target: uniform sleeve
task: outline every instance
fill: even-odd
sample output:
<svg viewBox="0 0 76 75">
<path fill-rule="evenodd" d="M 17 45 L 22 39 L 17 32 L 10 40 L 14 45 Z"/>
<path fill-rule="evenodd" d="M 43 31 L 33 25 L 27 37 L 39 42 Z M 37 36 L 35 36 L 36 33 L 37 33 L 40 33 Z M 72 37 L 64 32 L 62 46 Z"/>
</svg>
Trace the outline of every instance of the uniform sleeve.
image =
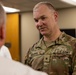
<svg viewBox="0 0 76 75">
<path fill-rule="evenodd" d="M 72 63 L 73 63 L 73 71 L 72 75 L 76 75 L 76 54 L 74 58 L 74 59 Z"/>
<path fill-rule="evenodd" d="M 73 71 L 72 75 L 76 75 L 76 42 L 74 46 L 74 51 L 72 61 L 72 65 Z"/>
<path fill-rule="evenodd" d="M 32 56 L 31 51 L 33 49 L 30 48 L 25 56 L 25 64 L 31 66 L 31 60 Z"/>
</svg>

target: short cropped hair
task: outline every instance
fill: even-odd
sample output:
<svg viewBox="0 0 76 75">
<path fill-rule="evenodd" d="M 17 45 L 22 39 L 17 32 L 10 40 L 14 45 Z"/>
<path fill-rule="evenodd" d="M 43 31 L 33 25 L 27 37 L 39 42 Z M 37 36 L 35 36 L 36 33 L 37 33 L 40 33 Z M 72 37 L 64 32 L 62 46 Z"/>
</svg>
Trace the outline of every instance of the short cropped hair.
<svg viewBox="0 0 76 75">
<path fill-rule="evenodd" d="M 5 25 L 6 21 L 6 14 L 4 8 L 3 9 L 1 2 L 0 5 L 0 26 L 3 25 Z"/>
<path fill-rule="evenodd" d="M 34 6 L 33 10 L 36 10 L 34 9 L 39 8 L 37 7 L 41 5 L 45 5 L 50 9 L 52 9 L 56 11 L 56 10 L 53 5 L 49 2 L 43 1 L 45 2 L 40 2 Z"/>
</svg>

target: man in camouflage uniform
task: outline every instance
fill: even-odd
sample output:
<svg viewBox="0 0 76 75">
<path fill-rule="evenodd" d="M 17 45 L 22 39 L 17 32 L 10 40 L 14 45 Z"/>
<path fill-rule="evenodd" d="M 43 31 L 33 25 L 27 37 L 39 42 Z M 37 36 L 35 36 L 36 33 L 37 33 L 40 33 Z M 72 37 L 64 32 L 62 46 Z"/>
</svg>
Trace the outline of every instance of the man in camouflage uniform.
<svg viewBox="0 0 76 75">
<path fill-rule="evenodd" d="M 59 29 L 57 21 L 58 21 L 58 15 L 55 9 L 50 3 L 46 2 L 41 2 L 39 3 L 35 6 L 33 10 L 33 14 L 35 22 L 35 24 L 37 28 L 39 31 L 43 36 L 40 40 L 31 47 L 28 52 L 26 57 L 25 58 L 25 64 L 26 64 L 37 70 L 46 72 L 47 73 L 49 74 L 47 75 L 76 75 L 76 40 L 75 38 L 71 36 L 66 34 L 66 33 L 60 31 L 60 29 Z"/>
</svg>

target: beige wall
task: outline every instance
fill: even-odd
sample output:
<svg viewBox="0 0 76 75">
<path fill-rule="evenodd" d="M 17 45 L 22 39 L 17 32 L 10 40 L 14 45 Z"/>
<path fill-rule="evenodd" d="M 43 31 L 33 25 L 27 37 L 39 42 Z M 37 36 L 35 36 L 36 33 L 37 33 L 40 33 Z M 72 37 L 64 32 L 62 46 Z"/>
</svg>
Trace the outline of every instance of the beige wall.
<svg viewBox="0 0 76 75">
<path fill-rule="evenodd" d="M 21 53 L 22 57 L 21 55 L 23 64 L 24 62 L 25 55 L 27 51 L 29 48 L 30 47 L 37 41 L 39 40 L 39 33 L 36 28 L 34 22 L 33 17 L 31 12 L 29 13 L 28 11 L 27 13 L 23 13 L 21 17 Z"/>
<path fill-rule="evenodd" d="M 25 12 L 27 13 L 22 13 L 21 18 L 21 46 L 22 50 L 21 48 L 22 54 L 22 62 L 24 62 L 24 58 L 26 53 L 30 46 L 32 46 L 35 42 L 39 40 L 39 33 L 35 27 L 33 18 L 32 13 L 33 12 Z M 68 8 L 70 9 L 66 9 L 58 10 L 59 14 L 59 27 L 62 28 L 76 28 L 76 8 Z"/>
<path fill-rule="evenodd" d="M 59 14 L 59 24 L 60 28 L 76 28 L 76 8 L 70 8 L 66 9 L 58 10 Z"/>
</svg>

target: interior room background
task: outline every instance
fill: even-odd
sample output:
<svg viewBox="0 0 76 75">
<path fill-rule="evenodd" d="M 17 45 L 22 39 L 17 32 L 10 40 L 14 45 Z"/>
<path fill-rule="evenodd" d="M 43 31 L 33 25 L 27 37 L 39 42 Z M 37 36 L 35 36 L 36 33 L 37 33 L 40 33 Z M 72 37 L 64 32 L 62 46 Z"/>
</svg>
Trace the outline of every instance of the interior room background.
<svg viewBox="0 0 76 75">
<path fill-rule="evenodd" d="M 19 41 L 20 39 L 19 44 L 19 53 L 20 55 L 19 56 L 22 63 L 24 63 L 25 56 L 29 48 L 30 47 L 37 41 L 40 39 L 40 35 L 37 29 L 36 28 L 34 23 L 32 11 L 30 12 L 26 12 L 20 13 L 20 18 L 19 22 L 20 20 L 19 24 L 20 22 L 19 26 L 20 24 L 19 29 Z M 72 8 L 60 9 L 58 10 L 59 16 L 59 21 L 58 19 L 59 27 L 62 29 L 76 29 L 76 7 Z M 14 52 L 15 54 L 15 49 Z"/>
</svg>

